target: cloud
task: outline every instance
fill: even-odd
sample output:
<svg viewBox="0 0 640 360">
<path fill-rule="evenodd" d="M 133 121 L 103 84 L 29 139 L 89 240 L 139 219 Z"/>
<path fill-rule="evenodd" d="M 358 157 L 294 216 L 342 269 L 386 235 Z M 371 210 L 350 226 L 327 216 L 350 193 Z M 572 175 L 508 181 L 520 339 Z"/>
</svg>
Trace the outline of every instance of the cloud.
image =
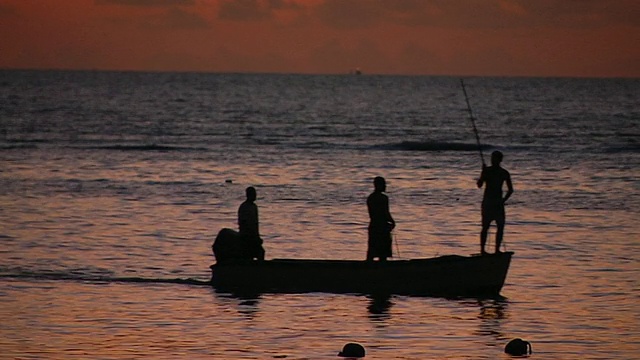
<svg viewBox="0 0 640 360">
<path fill-rule="evenodd" d="M 473 29 L 477 28 L 496 29 L 552 26 L 562 28 L 582 28 L 606 26 L 613 23 L 640 27 L 640 0 L 616 0 L 614 6 L 610 1 L 594 0 L 376 0 L 327 0 L 311 9 L 326 25 L 340 29 L 354 29 L 367 28 L 382 23 L 394 24 L 404 26 Z"/>
<path fill-rule="evenodd" d="M 291 19 L 315 19 L 332 28 L 339 30 L 355 30 L 373 28 L 382 24 L 409 27 L 433 27 L 453 29 L 489 29 L 534 28 L 552 26 L 558 28 L 596 28 L 616 24 L 623 24 L 631 26 L 640 26 L 640 0 L 616 0 L 614 4 L 600 0 L 325 0 L 305 1 L 283 0 L 220 0 L 218 18 L 231 21 L 264 21 L 278 18 L 278 14 L 285 12 L 290 22 L 297 22 Z M 101 0 L 105 1 L 134 1 L 132 0 Z M 159 2 L 170 0 L 146 0 Z"/>
<path fill-rule="evenodd" d="M 288 10 L 295 9 L 299 10 L 304 8 L 302 5 L 293 0 L 266 0 L 266 6 L 271 9 L 278 10 Z"/>
<path fill-rule="evenodd" d="M 332 27 L 340 29 L 353 29 L 368 28 L 379 22 L 385 22 L 383 9 L 380 6 L 380 2 L 373 2 L 366 0 L 352 0 L 348 1 L 334 0 L 327 0 L 315 9 L 315 13 L 322 22 Z"/>
<path fill-rule="evenodd" d="M 510 2 L 516 3 L 524 9 L 531 21 L 543 26 L 550 25 L 572 27 L 592 27 L 601 26 L 613 23 L 635 26 L 640 26 L 640 3 L 636 0 L 620 0 L 612 1 L 590 0 L 538 0 L 534 1 L 520 0 L 510 0 Z"/>
<path fill-rule="evenodd" d="M 189 6 L 195 4 L 195 0 L 96 0 L 96 4 L 101 5 L 113 5 L 136 6 Z"/>
<path fill-rule="evenodd" d="M 309 0 L 279 0 L 220 0 L 219 5 L 218 18 L 223 20 L 248 22 L 255 21 L 274 20 L 279 23 L 294 23 L 305 20 L 306 10 L 314 4 Z"/>
<path fill-rule="evenodd" d="M 18 13 L 16 9 L 10 5 L 0 4 L 0 18 L 5 17 L 9 17 L 16 16 Z"/>
<path fill-rule="evenodd" d="M 177 7 L 172 7 L 167 9 L 160 9 L 159 11 L 147 12 L 143 15 L 141 14 L 135 15 L 126 15 L 122 14 L 115 16 L 105 17 L 105 23 L 109 23 L 113 26 L 131 26 L 144 29 L 153 30 L 172 29 L 185 30 L 206 29 L 211 27 L 208 20 L 194 12 L 183 10 Z"/>
<path fill-rule="evenodd" d="M 201 29 L 210 27 L 208 21 L 197 14 L 181 10 L 178 8 L 171 8 L 162 16 L 156 19 L 154 25 L 156 25 L 164 28 L 181 29 Z"/>
<path fill-rule="evenodd" d="M 252 21 L 263 20 L 272 18 L 272 14 L 271 9 L 262 2 L 255 0 L 234 0 L 230 1 L 224 1 L 221 5 L 218 15 L 219 18 L 224 20 L 241 21 Z"/>
</svg>

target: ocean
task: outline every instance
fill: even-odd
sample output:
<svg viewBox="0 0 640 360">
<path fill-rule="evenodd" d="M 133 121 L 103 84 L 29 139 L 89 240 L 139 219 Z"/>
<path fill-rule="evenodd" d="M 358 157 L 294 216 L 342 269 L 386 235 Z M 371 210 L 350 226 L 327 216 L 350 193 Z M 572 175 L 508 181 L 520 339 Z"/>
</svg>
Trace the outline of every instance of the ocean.
<svg viewBox="0 0 640 360">
<path fill-rule="evenodd" d="M 212 243 L 220 228 L 237 228 L 237 211 L 248 185 L 257 188 L 260 223 L 267 258 L 365 259 L 368 217 L 365 203 L 375 176 L 386 177 L 391 212 L 397 223 L 393 243 L 394 258 L 404 259 L 479 253 L 481 190 L 474 184 L 481 171 L 480 154 L 459 78 L 418 76 L 166 73 L 1 70 L 0 81 L 0 359 L 333 359 L 348 341 L 364 345 L 368 359 L 509 359 L 502 349 L 510 339 L 520 337 L 532 343 L 532 359 L 637 359 L 640 345 L 640 79 L 513 78 L 467 77 L 464 81 L 486 162 L 494 149 L 504 152 L 503 166 L 510 171 L 516 191 L 508 202 L 504 249 L 515 252 L 501 296 L 489 299 L 394 296 L 382 300 L 359 294 L 263 294 L 246 297 L 216 291 L 209 285 Z M 488 249 L 493 250 L 495 229 L 490 230 Z"/>
</svg>

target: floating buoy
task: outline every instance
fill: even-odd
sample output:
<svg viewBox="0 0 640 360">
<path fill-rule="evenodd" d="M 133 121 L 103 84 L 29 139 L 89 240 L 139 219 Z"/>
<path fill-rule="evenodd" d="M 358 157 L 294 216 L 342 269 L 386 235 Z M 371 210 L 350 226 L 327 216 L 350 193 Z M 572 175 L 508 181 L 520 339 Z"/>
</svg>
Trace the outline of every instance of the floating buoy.
<svg viewBox="0 0 640 360">
<path fill-rule="evenodd" d="M 339 358 L 340 357 L 351 358 L 364 358 L 365 356 L 365 350 L 363 346 L 359 344 L 355 343 L 348 343 L 343 347 L 342 351 L 338 353 Z"/>
<path fill-rule="evenodd" d="M 520 338 L 516 338 L 509 341 L 505 347 L 505 353 L 515 356 L 520 356 L 525 355 L 533 353 L 532 352 L 531 344 L 527 341 L 523 340 Z"/>
</svg>

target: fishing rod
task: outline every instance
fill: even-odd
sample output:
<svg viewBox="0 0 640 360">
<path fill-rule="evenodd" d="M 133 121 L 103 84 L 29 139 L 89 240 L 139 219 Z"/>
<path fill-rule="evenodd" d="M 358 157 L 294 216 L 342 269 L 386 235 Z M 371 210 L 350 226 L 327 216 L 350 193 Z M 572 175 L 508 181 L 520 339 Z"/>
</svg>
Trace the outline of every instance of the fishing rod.
<svg viewBox="0 0 640 360">
<path fill-rule="evenodd" d="M 466 102 L 469 115 L 473 128 L 477 143 L 479 154 L 481 158 L 482 164 L 484 166 L 486 166 L 483 154 L 479 136 L 472 110 L 470 104 L 467 94 L 463 79 L 461 77 L 460 82 L 462 87 Z"/>
<path fill-rule="evenodd" d="M 393 232 L 393 230 L 390 235 L 392 236 L 392 240 L 395 241 L 396 247 L 396 249 L 397 257 L 400 258 L 400 252 L 398 243 L 397 238 Z"/>
</svg>

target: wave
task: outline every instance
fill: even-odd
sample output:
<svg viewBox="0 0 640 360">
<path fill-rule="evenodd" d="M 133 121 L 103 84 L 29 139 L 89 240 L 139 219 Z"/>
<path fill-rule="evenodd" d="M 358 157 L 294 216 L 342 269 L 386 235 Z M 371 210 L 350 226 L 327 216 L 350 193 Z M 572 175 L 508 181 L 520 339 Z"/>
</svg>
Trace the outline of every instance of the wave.
<svg viewBox="0 0 640 360">
<path fill-rule="evenodd" d="M 6 150 L 25 149 L 38 149 L 37 145 L 29 143 L 25 144 L 18 144 L 0 145 L 0 150 Z"/>
<path fill-rule="evenodd" d="M 0 150 L 28 149 L 37 149 L 39 144 L 45 144 L 49 142 L 48 140 L 44 139 L 34 138 L 36 139 L 5 139 L 5 141 L 0 144 Z"/>
<path fill-rule="evenodd" d="M 640 152 L 640 144 L 630 144 L 626 145 L 616 146 L 611 146 L 604 149 L 605 154 L 606 153 L 612 154 L 625 153 L 636 153 Z"/>
<path fill-rule="evenodd" d="M 478 144 L 474 143 L 448 142 L 432 141 L 403 141 L 403 142 L 384 145 L 380 148 L 413 151 L 478 151 Z M 490 145 L 485 144 L 479 146 L 484 150 L 494 148 Z"/>
<path fill-rule="evenodd" d="M 82 150 L 104 150 L 127 151 L 146 151 L 169 152 L 171 151 L 196 152 L 208 151 L 209 149 L 202 147 L 179 146 L 171 145 L 145 144 L 120 144 L 98 145 L 88 145 L 84 146 L 80 145 L 74 145 L 62 144 L 63 147 Z M 48 144 L 55 145 L 50 140 L 36 139 L 31 139 L 27 140 L 10 140 L 4 144 L 0 143 L 0 150 L 27 149 L 38 149 L 37 144 Z"/>
<path fill-rule="evenodd" d="M 158 151 L 162 152 L 175 151 L 205 151 L 209 149 L 200 147 L 196 147 L 174 146 L 166 145 L 146 144 L 144 145 L 101 145 L 81 147 L 74 147 L 72 148 L 83 149 L 106 150 L 129 151 Z"/>
<path fill-rule="evenodd" d="M 85 282 L 108 283 L 146 283 L 169 284 L 178 284 L 202 286 L 212 286 L 209 280 L 205 281 L 191 278 L 154 278 L 132 277 L 123 277 L 88 274 L 71 271 L 72 272 L 56 271 L 36 271 L 20 270 L 7 272 L 6 269 L 0 272 L 0 278 L 26 279 L 35 280 L 62 281 L 76 281 Z"/>
</svg>

